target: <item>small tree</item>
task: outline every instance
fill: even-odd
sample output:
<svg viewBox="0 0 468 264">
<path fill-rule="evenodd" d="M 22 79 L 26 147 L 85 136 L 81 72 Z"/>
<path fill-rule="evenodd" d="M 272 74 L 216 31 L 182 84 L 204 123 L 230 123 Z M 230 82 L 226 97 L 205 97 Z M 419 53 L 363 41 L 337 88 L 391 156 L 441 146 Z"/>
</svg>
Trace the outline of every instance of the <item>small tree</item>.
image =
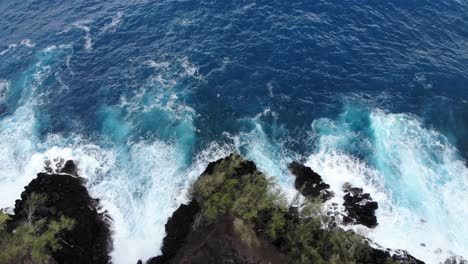
<svg viewBox="0 0 468 264">
<path fill-rule="evenodd" d="M 61 245 L 58 240 L 57 236 L 60 232 L 73 229 L 74 220 L 62 216 L 58 221 L 52 221 L 48 222 L 46 218 L 42 218 L 36 217 L 35 212 L 38 206 L 42 204 L 47 200 L 46 196 L 32 193 L 26 201 L 24 209 L 25 214 L 25 218 L 11 234 L 4 230 L 4 219 L 6 218 L 4 214 L 0 214 L 0 264 L 15 263 L 48 263 L 51 257 L 50 253 L 60 249 Z"/>
<path fill-rule="evenodd" d="M 25 205 L 23 209 L 24 212 L 26 216 L 25 224 L 26 224 L 30 227 L 32 227 L 34 222 L 36 218 L 34 214 L 38 206 L 42 205 L 43 203 L 47 201 L 47 196 L 43 194 L 31 193 L 30 197 L 25 201 Z"/>
<path fill-rule="evenodd" d="M 4 227 L 5 229 L 5 224 L 6 222 L 9 218 L 10 217 L 6 214 L 0 211 L 0 232 L 3 232 Z"/>
</svg>

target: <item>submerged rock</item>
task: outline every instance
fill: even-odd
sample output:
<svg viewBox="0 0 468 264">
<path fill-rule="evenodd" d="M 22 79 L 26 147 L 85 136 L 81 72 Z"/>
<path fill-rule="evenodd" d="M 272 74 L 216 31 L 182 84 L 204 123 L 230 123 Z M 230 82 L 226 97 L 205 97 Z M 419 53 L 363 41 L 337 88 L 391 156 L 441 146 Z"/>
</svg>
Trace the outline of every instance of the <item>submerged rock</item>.
<svg viewBox="0 0 468 264">
<path fill-rule="evenodd" d="M 7 228 L 11 230 L 26 218 L 26 199 L 33 194 L 45 195 L 46 199 L 41 205 L 36 208 L 34 214 L 48 221 L 57 221 L 62 216 L 72 219 L 74 223 L 72 230 L 60 233 L 58 240 L 62 248 L 50 254 L 57 263 L 110 263 L 109 253 L 111 248 L 109 226 L 103 216 L 97 212 L 97 201 L 91 198 L 86 188 L 82 183 L 82 179 L 78 177 L 65 174 L 57 174 L 39 173 L 36 179 L 32 180 L 25 188 L 25 190 L 21 195 L 22 200 L 17 200 L 15 206 L 14 211 L 15 215 L 12 215 Z M 76 168 L 72 162 L 67 162 L 62 170 L 69 174 L 76 174 Z"/>
</svg>

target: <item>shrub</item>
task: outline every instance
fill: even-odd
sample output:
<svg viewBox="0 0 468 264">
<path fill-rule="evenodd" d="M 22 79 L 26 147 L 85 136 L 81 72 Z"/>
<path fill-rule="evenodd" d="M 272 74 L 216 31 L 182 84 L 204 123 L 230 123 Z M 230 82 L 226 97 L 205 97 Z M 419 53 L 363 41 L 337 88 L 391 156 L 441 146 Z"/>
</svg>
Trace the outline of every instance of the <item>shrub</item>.
<svg viewBox="0 0 468 264">
<path fill-rule="evenodd" d="M 74 221 L 66 217 L 62 217 L 57 221 L 53 221 L 47 222 L 46 218 L 37 218 L 34 213 L 37 207 L 41 204 L 46 201 L 47 197 L 32 193 L 25 203 L 25 209 L 26 217 L 11 234 L 2 229 L 0 236 L 0 263 L 48 263 L 50 259 L 50 253 L 60 249 L 61 245 L 57 236 L 60 232 L 73 229 Z"/>
<path fill-rule="evenodd" d="M 266 233 L 269 238 L 273 241 L 277 239 L 284 233 L 286 225 L 286 220 L 284 217 L 284 212 L 279 210 L 274 210 L 266 228 Z"/>
<path fill-rule="evenodd" d="M 310 218 L 304 219 L 296 223 L 292 222 L 288 225 L 286 236 L 286 244 L 289 251 L 289 257 L 293 263 L 318 263 L 316 264 L 326 263 L 324 259 L 321 255 L 318 248 L 315 246 L 317 233 L 320 229 L 321 223 L 318 219 L 314 218 Z"/>
<path fill-rule="evenodd" d="M 6 214 L 0 211 L 0 232 L 2 232 L 5 227 L 5 224 L 6 222 L 9 218 L 8 214 Z"/>
<path fill-rule="evenodd" d="M 276 193 L 270 193 L 269 190 L 270 183 L 262 172 L 256 171 L 238 175 L 238 171 L 242 171 L 242 166 L 247 166 L 247 162 L 239 155 L 232 155 L 230 158 L 224 159 L 216 164 L 212 174 L 201 176 L 195 184 L 192 191 L 192 195 L 202 206 L 205 217 L 209 220 L 213 220 L 222 215 L 227 214 L 245 221 L 249 221 L 256 217 L 259 210 L 272 207 L 277 199 Z"/>
</svg>

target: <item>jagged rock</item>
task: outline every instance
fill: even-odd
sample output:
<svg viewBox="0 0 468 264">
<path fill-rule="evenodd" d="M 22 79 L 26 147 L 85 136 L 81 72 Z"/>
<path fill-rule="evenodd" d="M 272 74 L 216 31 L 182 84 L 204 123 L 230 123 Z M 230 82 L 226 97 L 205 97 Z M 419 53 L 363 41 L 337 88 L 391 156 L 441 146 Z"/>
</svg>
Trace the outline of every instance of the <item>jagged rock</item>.
<svg viewBox="0 0 468 264">
<path fill-rule="evenodd" d="M 301 192 L 304 196 L 319 197 L 321 196 L 323 200 L 327 200 L 333 197 L 333 193 L 329 190 L 330 186 L 323 181 L 320 175 L 315 172 L 310 168 L 299 163 L 294 161 L 288 167 L 292 174 L 296 175 L 295 184 L 295 188 Z"/>
<path fill-rule="evenodd" d="M 255 244 L 250 247 L 245 245 L 240 235 L 234 231 L 233 223 L 233 219 L 229 217 L 219 217 L 215 222 L 208 225 L 204 225 L 196 226 L 196 222 L 199 212 L 194 215 L 195 209 L 191 202 L 188 206 L 182 205 L 173 215 L 169 220 L 166 229 L 167 235 L 162 249 L 163 255 L 151 259 L 146 263 L 151 264 L 180 263 L 203 264 L 245 264 L 264 263 L 279 264 L 286 263 L 284 257 L 275 246 L 264 240 L 259 240 L 258 244 Z"/>
<path fill-rule="evenodd" d="M 164 239 L 162 249 L 162 255 L 151 259 L 146 263 L 157 264 L 167 263 L 218 264 L 231 264 L 268 263 L 276 264 L 285 263 L 282 255 L 275 247 L 265 240 L 259 239 L 252 247 L 246 246 L 242 239 L 240 234 L 234 230 L 234 219 L 227 215 L 216 219 L 215 221 L 208 223 L 200 220 L 202 213 L 197 201 L 194 199 L 187 205 L 182 205 L 174 213 L 165 226 L 167 235 Z M 228 162 L 232 160 L 240 161 L 239 165 L 231 168 L 230 177 L 235 178 L 244 175 L 248 175 L 256 172 L 256 167 L 253 162 L 239 159 L 239 155 L 233 154 L 228 157 L 209 164 L 200 177 L 209 177 L 214 172 L 218 165 L 223 166 L 227 164 L 222 161 Z"/>
<path fill-rule="evenodd" d="M 68 160 L 62 168 L 61 167 L 60 173 L 66 173 L 74 176 L 78 176 L 78 169 L 75 164 L 73 160 Z M 66 181 L 65 184 L 67 184 Z"/>
<path fill-rule="evenodd" d="M 351 187 L 349 184 L 346 184 L 342 187 L 346 194 L 343 198 L 344 202 L 343 204 L 348 215 L 343 217 L 343 222 L 346 224 L 353 223 L 357 224 L 361 224 L 370 228 L 377 226 L 377 219 L 374 212 L 378 209 L 378 203 L 372 200 L 369 193 L 364 193 L 362 188 Z"/>
<path fill-rule="evenodd" d="M 165 263 L 171 259 L 184 244 L 187 236 L 190 231 L 191 227 L 196 215 L 200 212 L 200 207 L 196 201 L 192 201 L 187 205 L 182 204 L 173 214 L 168 220 L 165 226 L 166 236 L 163 240 L 163 245 L 161 249 L 162 255 L 151 259 L 146 263 L 152 264 Z"/>
<path fill-rule="evenodd" d="M 392 259 L 399 263 L 412 264 L 419 264 L 424 263 L 409 255 L 404 251 L 393 251 L 374 248 L 352 231 L 345 231 L 334 224 L 327 229 L 320 227 L 320 220 L 312 218 L 303 217 L 296 207 L 286 208 L 273 204 L 258 210 L 255 215 L 240 219 L 242 216 L 227 208 L 219 214 L 215 214 L 215 219 L 207 218 L 206 212 L 213 202 L 222 201 L 211 198 L 225 195 L 219 191 L 220 186 L 224 186 L 225 181 L 231 181 L 233 188 L 253 188 L 252 185 L 238 185 L 236 179 L 241 178 L 250 184 L 258 184 L 258 178 L 253 177 L 260 174 L 253 162 L 247 161 L 238 155 L 232 155 L 226 158 L 210 163 L 199 179 L 216 189 L 201 189 L 209 192 L 197 193 L 197 182 L 192 192 L 193 200 L 187 205 L 181 205 L 174 213 L 165 226 L 167 235 L 164 239 L 162 249 L 162 255 L 151 259 L 147 263 L 155 264 L 172 263 L 210 264 L 279 263 L 292 263 L 298 260 L 297 254 L 308 249 L 302 244 L 296 244 L 297 238 L 303 239 L 300 243 L 307 243 L 307 248 L 314 248 L 317 259 L 328 261 L 335 254 L 337 243 L 341 250 L 347 247 L 351 243 L 359 248 L 358 252 L 353 254 L 352 262 L 363 263 L 385 264 Z M 301 191 L 308 190 L 309 195 L 320 195 L 326 185 L 310 168 L 306 169 L 300 164 L 291 165 L 293 170 L 301 176 L 297 186 L 304 187 Z M 274 237 L 270 235 L 271 227 L 280 223 L 284 223 Z M 238 201 L 245 193 L 238 189 L 238 196 L 230 197 Z M 362 191 L 356 188 L 352 192 L 360 195 L 364 195 Z M 241 222 L 242 232 L 234 227 Z M 303 229 L 309 224 L 311 229 Z M 317 192 L 317 185 L 321 190 Z"/>
<path fill-rule="evenodd" d="M 417 259 L 409 254 L 406 250 L 402 250 L 398 249 L 399 250 L 393 250 L 392 258 L 395 260 L 399 261 L 406 264 L 424 264 L 424 262 Z"/>
<path fill-rule="evenodd" d="M 69 218 L 73 219 L 75 224 L 72 230 L 61 233 L 59 241 L 63 248 L 51 254 L 56 263 L 78 264 L 87 263 L 105 264 L 110 262 L 108 254 L 111 248 L 109 225 L 98 213 L 96 209 L 94 200 L 90 197 L 86 187 L 82 184 L 82 180 L 77 177 L 64 174 L 57 174 L 39 173 L 36 178 L 30 182 L 21 195 L 21 200 L 16 200 L 14 211 L 15 215 L 11 216 L 11 220 L 7 224 L 7 230 L 13 230 L 26 217 L 25 212 L 26 200 L 32 193 L 45 194 L 47 198 L 46 201 L 36 208 L 34 213 L 42 218 L 47 218 L 47 221 L 58 220 L 62 215 Z M 90 208 L 92 210 L 80 210 L 81 207 L 86 208 Z M 63 194 L 63 188 L 69 191 Z"/>
</svg>

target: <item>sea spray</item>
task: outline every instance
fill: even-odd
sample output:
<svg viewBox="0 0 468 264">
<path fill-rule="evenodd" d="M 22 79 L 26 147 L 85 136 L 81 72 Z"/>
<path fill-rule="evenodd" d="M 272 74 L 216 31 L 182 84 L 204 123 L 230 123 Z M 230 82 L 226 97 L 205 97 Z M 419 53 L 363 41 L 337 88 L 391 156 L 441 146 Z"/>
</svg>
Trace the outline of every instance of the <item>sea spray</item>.
<svg viewBox="0 0 468 264">
<path fill-rule="evenodd" d="M 12 82 L 4 98 L 8 104 L 9 114 L 1 117 L 0 122 L 0 169 L 1 173 L 0 178 L 0 207 L 10 207 L 19 196 L 24 186 L 42 169 L 43 161 L 38 157 L 39 131 L 42 120 L 40 120 L 41 115 L 37 112 L 37 104 L 45 92 L 44 81 L 48 78 L 53 78 L 52 72 L 54 68 L 59 67 L 61 58 L 67 54 L 68 50 L 68 46 L 53 46 L 45 49 L 39 52 L 36 57 L 36 62 L 28 69 L 21 74 L 18 79 Z"/>
<path fill-rule="evenodd" d="M 462 225 L 468 211 L 465 204 L 456 202 L 468 199 L 467 184 L 468 170 L 455 149 L 444 136 L 433 130 L 425 128 L 417 117 L 407 114 L 393 114 L 377 109 L 368 110 L 347 104 L 344 111 L 336 120 L 328 119 L 318 119 L 311 125 L 318 139 L 315 152 L 308 158 L 307 164 L 323 176 L 326 182 L 330 184 L 336 193 L 341 194 L 341 187 L 344 182 L 350 182 L 354 185 L 363 187 L 380 204 L 376 214 L 380 225 L 374 230 L 368 230 L 368 236 L 385 247 L 404 248 L 417 257 L 430 263 L 435 263 L 443 260 L 452 253 L 461 254 L 468 251 L 468 247 L 466 243 L 467 229 Z"/>
</svg>

